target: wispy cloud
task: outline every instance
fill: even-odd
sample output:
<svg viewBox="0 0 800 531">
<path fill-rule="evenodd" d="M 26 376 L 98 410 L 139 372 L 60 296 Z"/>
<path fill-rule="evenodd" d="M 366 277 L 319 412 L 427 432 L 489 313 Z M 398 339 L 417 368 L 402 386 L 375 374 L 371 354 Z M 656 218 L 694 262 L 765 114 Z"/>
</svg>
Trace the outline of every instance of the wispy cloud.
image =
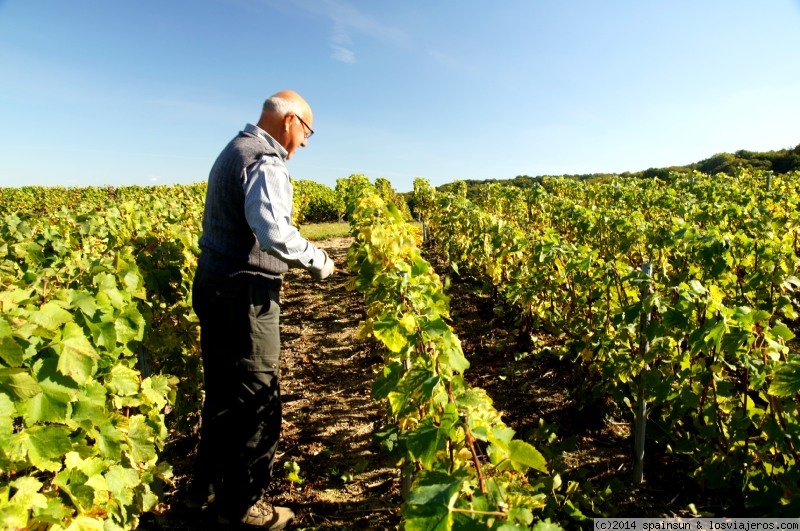
<svg viewBox="0 0 800 531">
<path fill-rule="evenodd" d="M 362 35 L 375 40 L 393 45 L 406 46 L 409 41 L 407 34 L 402 30 L 383 23 L 371 15 L 349 3 L 338 0 L 322 0 L 318 2 L 298 1 L 293 2 L 296 6 L 314 14 L 329 19 L 332 24 L 331 34 L 329 42 L 332 59 L 349 64 L 355 63 L 357 59 L 355 48 L 355 37 Z"/>
<path fill-rule="evenodd" d="M 338 61 L 346 63 L 352 64 L 356 62 L 355 55 L 354 51 L 348 48 L 334 44 L 330 44 L 333 49 L 332 58 Z"/>
</svg>

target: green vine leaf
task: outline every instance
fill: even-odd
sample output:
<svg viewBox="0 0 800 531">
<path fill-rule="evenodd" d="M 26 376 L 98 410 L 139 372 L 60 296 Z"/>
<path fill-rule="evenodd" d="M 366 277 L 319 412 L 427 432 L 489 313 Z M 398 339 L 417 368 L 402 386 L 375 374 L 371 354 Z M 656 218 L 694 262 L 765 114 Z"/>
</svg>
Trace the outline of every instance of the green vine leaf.
<svg viewBox="0 0 800 531">
<path fill-rule="evenodd" d="M 800 359 L 795 358 L 781 365 L 775 373 L 773 381 L 770 386 L 768 391 L 770 395 L 781 397 L 790 397 L 800 393 Z"/>
<path fill-rule="evenodd" d="M 419 460 L 423 467 L 430 469 L 435 461 L 437 452 L 444 450 L 447 439 L 447 434 L 437 426 L 433 424 L 433 418 L 427 417 L 412 431 L 407 434 L 407 448 L 412 455 Z"/>
<path fill-rule="evenodd" d="M 26 449 L 29 458 L 32 464 L 39 469 L 54 472 L 62 467 L 61 457 L 72 448 L 72 442 L 70 438 L 71 430 L 63 426 L 49 425 L 35 425 L 21 432 L 21 441 Z"/>
<path fill-rule="evenodd" d="M 41 387 L 25 368 L 0 368 L 0 390 L 19 401 L 23 401 L 36 395 L 41 392 Z"/>
<path fill-rule="evenodd" d="M 134 396 L 140 393 L 139 372 L 135 370 L 122 365 L 116 365 L 111 369 L 109 377 L 106 382 L 106 387 L 113 393 L 119 396 Z"/>
<path fill-rule="evenodd" d="M 115 461 L 119 461 L 122 455 L 122 447 L 124 439 L 124 434 L 111 422 L 107 420 L 99 426 L 99 430 L 95 428 L 90 431 L 96 440 L 101 455 L 107 458 Z"/>
<path fill-rule="evenodd" d="M 457 498 L 458 493 L 467 475 L 465 471 L 456 471 L 452 475 L 439 472 L 421 472 L 415 481 L 414 487 L 407 497 L 407 502 L 411 505 L 438 505 L 448 509 L 452 509 Z"/>
<path fill-rule="evenodd" d="M 17 415 L 15 406 L 8 395 L 4 393 L 0 393 L 0 443 L 6 440 L 6 438 L 12 435 L 14 431 L 14 417 Z M 1 449 L 4 445 L 0 444 Z"/>
<path fill-rule="evenodd" d="M 57 369 L 57 360 L 53 356 L 38 360 L 34 365 L 33 370 L 42 392 L 30 398 L 19 410 L 24 413 L 29 424 L 40 422 L 48 422 L 63 423 L 67 417 L 69 405 L 72 401 L 78 389 L 73 380 L 62 375 Z"/>
<path fill-rule="evenodd" d="M 38 312 L 33 313 L 30 318 L 31 322 L 49 332 L 56 332 L 65 324 L 73 320 L 72 314 L 63 308 L 60 302 L 52 301 L 42 305 Z"/>
<path fill-rule="evenodd" d="M 387 364 L 382 373 L 374 382 L 372 388 L 372 397 L 377 400 L 380 400 L 387 397 L 397 386 L 403 374 L 403 368 L 401 363 L 397 362 L 392 362 Z"/>
<path fill-rule="evenodd" d="M 127 427 L 127 439 L 132 460 L 136 463 L 150 462 L 156 458 L 155 448 L 153 443 L 155 439 L 155 434 L 152 428 L 147 423 L 146 418 L 142 415 L 135 415 L 130 417 Z"/>
<path fill-rule="evenodd" d="M 80 384 L 86 383 L 93 375 L 96 368 L 96 361 L 100 358 L 81 328 L 73 322 L 68 322 L 63 328 L 61 340 L 54 345 L 59 351 L 58 370 L 63 374 L 71 378 Z"/>
<path fill-rule="evenodd" d="M 116 348 L 117 344 L 116 326 L 114 322 L 105 321 L 99 322 L 87 321 L 86 325 L 91 332 L 94 343 L 97 347 L 103 347 L 107 350 L 112 351 Z"/>
<path fill-rule="evenodd" d="M 20 345 L 16 342 L 14 338 L 9 335 L 0 338 L 0 357 L 9 367 L 19 367 L 22 365 L 24 357 L 24 351 Z"/>
<path fill-rule="evenodd" d="M 70 290 L 69 291 L 68 301 L 71 307 L 79 309 L 86 317 L 91 318 L 94 316 L 98 308 L 95 297 L 90 293 L 86 291 Z"/>
<path fill-rule="evenodd" d="M 131 505 L 134 501 L 134 488 L 141 483 L 136 470 L 119 465 L 112 465 L 109 469 L 105 476 L 109 492 L 119 505 Z"/>
<path fill-rule="evenodd" d="M 519 471 L 524 472 L 530 467 L 545 474 L 549 474 L 546 461 L 543 455 L 537 449 L 527 442 L 516 439 L 509 442 L 509 456 L 512 462 L 522 466 L 515 466 Z"/>
</svg>

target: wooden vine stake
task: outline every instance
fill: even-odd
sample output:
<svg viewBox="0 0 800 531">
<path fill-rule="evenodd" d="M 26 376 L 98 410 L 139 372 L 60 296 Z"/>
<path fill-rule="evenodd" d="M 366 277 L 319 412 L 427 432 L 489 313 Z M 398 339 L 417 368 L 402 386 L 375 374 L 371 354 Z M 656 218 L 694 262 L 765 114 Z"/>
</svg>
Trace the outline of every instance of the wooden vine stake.
<svg viewBox="0 0 800 531">
<path fill-rule="evenodd" d="M 643 469 L 645 445 L 647 410 L 645 398 L 645 378 L 649 368 L 646 364 L 639 376 L 639 383 L 637 393 L 637 401 L 635 411 L 634 434 L 634 457 L 633 480 L 634 484 L 641 484 L 643 480 Z M 650 311 L 642 311 L 640 319 L 640 355 L 645 356 L 649 350 L 649 342 L 645 333 L 646 328 L 650 320 Z M 648 282 L 642 283 L 640 300 L 644 301 L 650 294 L 650 284 L 649 280 L 652 276 L 652 263 L 645 263 L 641 268 L 643 273 L 648 277 Z"/>
</svg>

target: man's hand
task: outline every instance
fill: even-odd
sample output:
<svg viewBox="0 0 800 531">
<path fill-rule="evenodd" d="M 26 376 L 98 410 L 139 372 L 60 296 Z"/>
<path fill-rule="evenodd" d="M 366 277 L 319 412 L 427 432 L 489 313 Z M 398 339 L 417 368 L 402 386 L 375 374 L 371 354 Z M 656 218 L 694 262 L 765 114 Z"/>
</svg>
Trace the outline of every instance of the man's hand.
<svg viewBox="0 0 800 531">
<path fill-rule="evenodd" d="M 326 278 L 330 276 L 334 273 L 335 269 L 335 265 L 333 261 L 324 250 L 322 251 L 325 256 L 325 261 L 321 270 L 313 269 L 309 270 L 310 273 L 313 279 L 318 281 Z"/>
</svg>

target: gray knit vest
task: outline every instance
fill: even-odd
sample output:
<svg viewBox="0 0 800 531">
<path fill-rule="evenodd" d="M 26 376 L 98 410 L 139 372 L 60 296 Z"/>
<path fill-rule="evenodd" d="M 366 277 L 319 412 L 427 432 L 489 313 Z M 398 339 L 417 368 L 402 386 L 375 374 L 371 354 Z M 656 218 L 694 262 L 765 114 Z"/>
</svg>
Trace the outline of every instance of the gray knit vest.
<svg viewBox="0 0 800 531">
<path fill-rule="evenodd" d="M 245 217 L 243 178 L 246 169 L 266 155 L 281 157 L 269 144 L 252 134 L 241 131 L 220 153 L 210 172 L 202 224 L 203 231 L 198 243 L 201 251 L 198 267 L 227 276 L 237 276 L 242 275 L 255 281 L 280 282 L 281 275 L 288 270 L 287 264 L 261 250 L 256 238 Z"/>
</svg>

